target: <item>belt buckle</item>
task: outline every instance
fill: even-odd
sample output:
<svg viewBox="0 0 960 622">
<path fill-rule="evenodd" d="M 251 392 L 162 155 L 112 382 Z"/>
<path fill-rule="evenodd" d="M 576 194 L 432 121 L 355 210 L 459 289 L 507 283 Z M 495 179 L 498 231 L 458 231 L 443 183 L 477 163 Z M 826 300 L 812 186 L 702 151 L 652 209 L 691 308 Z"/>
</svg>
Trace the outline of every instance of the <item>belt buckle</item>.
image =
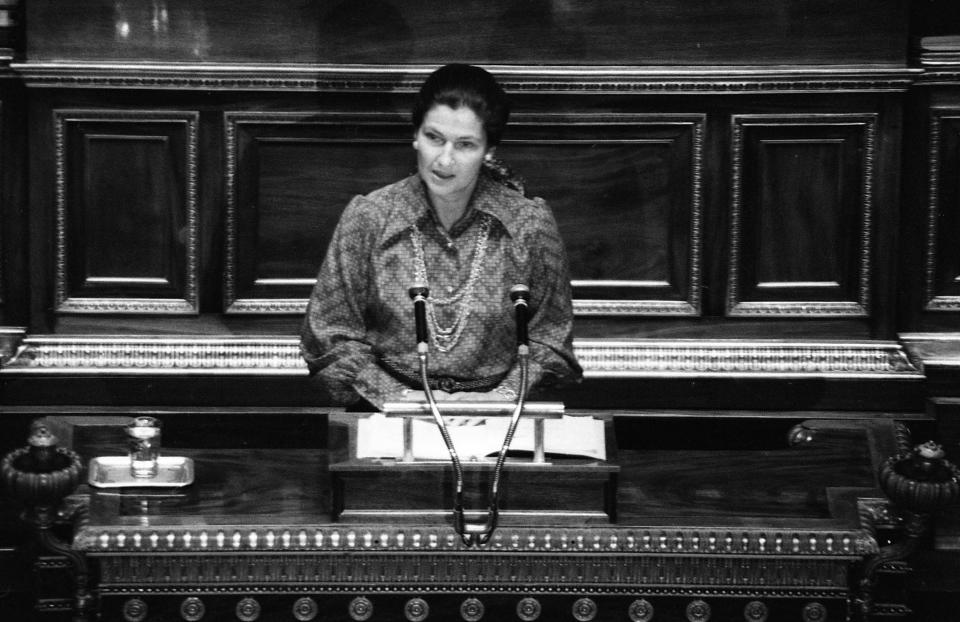
<svg viewBox="0 0 960 622">
<path fill-rule="evenodd" d="M 449 377 L 442 377 L 438 379 L 438 388 L 443 391 L 448 393 L 452 393 L 456 387 L 457 383 L 453 378 Z"/>
</svg>

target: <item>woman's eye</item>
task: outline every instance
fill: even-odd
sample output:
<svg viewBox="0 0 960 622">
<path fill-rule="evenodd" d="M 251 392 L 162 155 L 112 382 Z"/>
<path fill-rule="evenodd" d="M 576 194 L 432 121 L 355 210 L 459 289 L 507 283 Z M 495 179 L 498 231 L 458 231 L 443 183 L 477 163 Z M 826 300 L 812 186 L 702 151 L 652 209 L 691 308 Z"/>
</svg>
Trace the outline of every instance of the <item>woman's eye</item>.
<svg viewBox="0 0 960 622">
<path fill-rule="evenodd" d="M 475 148 L 477 144 L 470 142 L 464 142 L 462 141 L 457 143 L 456 148 L 463 150 L 470 150 Z"/>
<path fill-rule="evenodd" d="M 436 144 L 441 144 L 443 141 L 442 137 L 436 134 L 428 132 L 426 136 L 429 141 Z"/>
</svg>

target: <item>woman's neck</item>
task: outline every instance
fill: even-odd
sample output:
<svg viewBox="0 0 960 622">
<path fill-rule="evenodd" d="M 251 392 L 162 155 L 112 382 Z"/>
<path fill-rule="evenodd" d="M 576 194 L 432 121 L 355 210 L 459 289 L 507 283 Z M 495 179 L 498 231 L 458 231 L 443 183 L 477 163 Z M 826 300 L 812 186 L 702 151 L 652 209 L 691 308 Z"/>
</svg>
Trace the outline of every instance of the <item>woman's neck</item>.
<svg viewBox="0 0 960 622">
<path fill-rule="evenodd" d="M 455 224 L 462 218 L 466 211 L 467 207 L 465 203 L 461 205 L 447 205 L 434 201 L 434 206 L 436 214 L 442 227 L 449 232 Z"/>
<path fill-rule="evenodd" d="M 464 193 L 453 196 L 437 196 L 428 192 L 429 199 L 439 220 L 442 227 L 448 231 L 465 215 L 468 209 L 470 199 L 477 184 L 474 184 L 469 193 Z"/>
</svg>

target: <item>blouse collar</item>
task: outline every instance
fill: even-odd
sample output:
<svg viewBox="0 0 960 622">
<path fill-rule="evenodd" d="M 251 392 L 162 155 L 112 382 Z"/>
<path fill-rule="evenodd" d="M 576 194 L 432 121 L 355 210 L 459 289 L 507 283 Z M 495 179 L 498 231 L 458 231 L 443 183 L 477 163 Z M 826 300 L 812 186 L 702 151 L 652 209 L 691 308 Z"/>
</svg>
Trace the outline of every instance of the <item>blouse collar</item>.
<svg viewBox="0 0 960 622">
<path fill-rule="evenodd" d="M 498 220 L 512 238 L 518 233 L 514 229 L 517 222 L 517 206 L 519 195 L 486 175 L 481 173 L 467 209 L 473 209 L 488 214 Z M 431 219 L 431 210 L 424 185 L 418 173 L 400 182 L 400 199 L 394 206 L 394 213 L 385 230 L 384 242 L 387 243 L 400 233 L 408 229 L 413 225 L 422 225 L 425 219 Z"/>
</svg>

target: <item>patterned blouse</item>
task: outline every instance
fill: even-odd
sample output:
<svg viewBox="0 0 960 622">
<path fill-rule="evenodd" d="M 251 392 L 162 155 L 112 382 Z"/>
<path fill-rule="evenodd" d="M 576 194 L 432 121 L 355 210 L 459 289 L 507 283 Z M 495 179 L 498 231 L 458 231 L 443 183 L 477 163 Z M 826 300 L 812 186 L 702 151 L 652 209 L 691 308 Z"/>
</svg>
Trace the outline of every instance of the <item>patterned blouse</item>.
<svg viewBox="0 0 960 622">
<path fill-rule="evenodd" d="M 428 374 L 457 383 L 438 386 L 444 390 L 457 385 L 485 391 L 501 387 L 519 392 L 515 311 L 508 292 L 515 283 L 529 286 L 529 386 L 578 380 L 582 372 L 572 350 L 573 317 L 567 259 L 554 217 L 542 199 L 530 199 L 482 174 L 463 218 L 447 233 L 439 224 L 418 174 L 350 201 L 334 233 L 309 302 L 301 333 L 301 352 L 311 371 L 334 400 L 347 405 L 364 399 L 378 408 L 412 386 L 419 389 L 414 311 L 409 292 L 418 270 L 426 274 L 435 321 L 427 322 L 432 339 L 428 359 Z M 437 327 L 450 329 L 459 322 L 463 328 L 447 340 L 436 347 Z"/>
</svg>

